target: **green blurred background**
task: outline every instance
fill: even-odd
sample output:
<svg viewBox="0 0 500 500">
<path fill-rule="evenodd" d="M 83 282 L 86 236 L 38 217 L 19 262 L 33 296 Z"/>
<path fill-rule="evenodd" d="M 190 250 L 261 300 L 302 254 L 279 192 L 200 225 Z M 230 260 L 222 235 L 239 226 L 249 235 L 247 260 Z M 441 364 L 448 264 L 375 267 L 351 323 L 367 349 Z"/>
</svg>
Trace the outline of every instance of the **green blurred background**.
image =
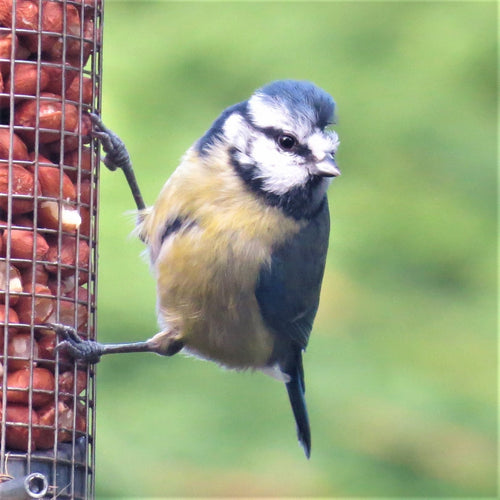
<svg viewBox="0 0 500 500">
<path fill-rule="evenodd" d="M 247 98 L 254 89 L 277 78 L 310 79 L 331 93 L 338 103 L 339 164 L 344 174 L 331 185 L 332 233 L 320 308 L 305 360 L 307 395 L 313 433 L 312 459 L 308 462 L 296 442 L 295 429 L 284 386 L 261 374 L 225 372 L 213 364 L 179 356 L 168 359 L 142 353 L 105 358 L 98 368 L 97 487 L 98 498 L 203 497 L 492 497 L 496 496 L 497 457 L 496 232 L 497 91 L 496 54 L 497 7 L 495 2 L 131 2 L 107 0 L 105 7 L 103 117 L 128 145 L 145 198 L 151 203 L 187 148 L 202 134 L 225 107 Z M 134 224 L 126 212 L 134 206 L 123 176 L 103 170 L 101 181 L 99 288 L 99 339 L 106 342 L 144 339 L 156 332 L 154 285 L 139 242 L 128 236 Z"/>
</svg>

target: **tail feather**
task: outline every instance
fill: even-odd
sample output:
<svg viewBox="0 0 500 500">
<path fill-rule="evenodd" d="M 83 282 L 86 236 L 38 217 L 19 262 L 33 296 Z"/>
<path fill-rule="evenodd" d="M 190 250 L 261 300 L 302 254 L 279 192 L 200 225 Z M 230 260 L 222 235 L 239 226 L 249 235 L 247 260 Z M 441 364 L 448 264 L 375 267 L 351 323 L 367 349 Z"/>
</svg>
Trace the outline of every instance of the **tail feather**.
<svg viewBox="0 0 500 500">
<path fill-rule="evenodd" d="M 309 421 L 305 398 L 305 389 L 301 355 L 299 357 L 292 370 L 286 370 L 290 376 L 290 380 L 286 385 L 290 402 L 296 422 L 298 439 L 304 450 L 306 457 L 309 458 L 311 449 L 311 437 Z"/>
</svg>

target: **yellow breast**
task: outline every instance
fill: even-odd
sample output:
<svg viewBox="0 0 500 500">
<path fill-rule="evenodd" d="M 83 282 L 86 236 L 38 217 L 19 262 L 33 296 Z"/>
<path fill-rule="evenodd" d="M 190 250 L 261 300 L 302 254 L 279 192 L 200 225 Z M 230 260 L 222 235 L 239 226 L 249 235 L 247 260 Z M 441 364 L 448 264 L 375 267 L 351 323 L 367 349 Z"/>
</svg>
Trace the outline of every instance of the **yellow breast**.
<svg viewBox="0 0 500 500">
<path fill-rule="evenodd" d="M 153 268 L 157 281 L 158 314 L 161 325 L 166 329 L 175 328 L 180 332 L 188 350 L 200 356 L 211 359 L 230 367 L 263 367 L 269 359 L 274 345 L 273 338 L 263 321 L 255 295 L 256 282 L 262 266 L 269 265 L 273 249 L 301 228 L 298 222 L 286 216 L 278 208 L 267 206 L 253 193 L 248 190 L 227 162 L 227 158 L 222 153 L 216 162 L 205 163 L 191 150 L 164 187 L 154 207 L 145 214 L 139 231 L 149 246 Z M 190 222 L 185 228 L 167 237 L 162 244 L 161 236 L 167 223 L 179 218 Z"/>
</svg>

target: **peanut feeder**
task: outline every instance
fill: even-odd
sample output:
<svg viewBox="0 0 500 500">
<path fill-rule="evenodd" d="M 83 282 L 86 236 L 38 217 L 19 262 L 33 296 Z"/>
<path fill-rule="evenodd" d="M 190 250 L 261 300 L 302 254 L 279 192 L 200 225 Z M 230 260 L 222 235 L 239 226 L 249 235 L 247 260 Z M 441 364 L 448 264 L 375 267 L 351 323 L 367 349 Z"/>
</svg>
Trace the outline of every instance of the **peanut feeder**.
<svg viewBox="0 0 500 500">
<path fill-rule="evenodd" d="M 72 326 L 85 338 L 94 338 L 96 321 L 95 312 L 97 236 L 96 228 L 98 156 L 91 138 L 90 112 L 100 113 L 102 0 L 0 0 L 0 439 L 0 497 L 19 485 L 46 484 L 45 498 L 87 499 L 94 497 L 94 368 L 79 364 L 55 349 L 58 339 L 46 323 L 54 322 Z"/>
</svg>

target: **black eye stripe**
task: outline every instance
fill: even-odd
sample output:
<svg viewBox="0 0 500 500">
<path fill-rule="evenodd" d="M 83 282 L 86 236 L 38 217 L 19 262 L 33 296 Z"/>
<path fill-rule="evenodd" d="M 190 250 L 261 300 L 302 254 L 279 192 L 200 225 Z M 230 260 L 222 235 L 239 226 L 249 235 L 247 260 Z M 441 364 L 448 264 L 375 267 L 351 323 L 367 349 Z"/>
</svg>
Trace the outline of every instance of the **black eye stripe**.
<svg viewBox="0 0 500 500">
<path fill-rule="evenodd" d="M 293 152 L 297 155 L 302 157 L 307 158 L 312 154 L 311 150 L 306 146 L 299 143 L 295 146 L 295 148 Z"/>
<path fill-rule="evenodd" d="M 255 130 L 262 133 L 267 137 L 277 142 L 280 136 L 288 134 L 282 130 L 274 127 L 260 127 L 255 124 L 250 120 L 247 121 L 252 127 Z M 297 141 L 293 148 L 293 153 L 298 156 L 306 158 L 312 154 L 312 153 L 308 146 L 301 144 L 297 139 Z"/>
</svg>

